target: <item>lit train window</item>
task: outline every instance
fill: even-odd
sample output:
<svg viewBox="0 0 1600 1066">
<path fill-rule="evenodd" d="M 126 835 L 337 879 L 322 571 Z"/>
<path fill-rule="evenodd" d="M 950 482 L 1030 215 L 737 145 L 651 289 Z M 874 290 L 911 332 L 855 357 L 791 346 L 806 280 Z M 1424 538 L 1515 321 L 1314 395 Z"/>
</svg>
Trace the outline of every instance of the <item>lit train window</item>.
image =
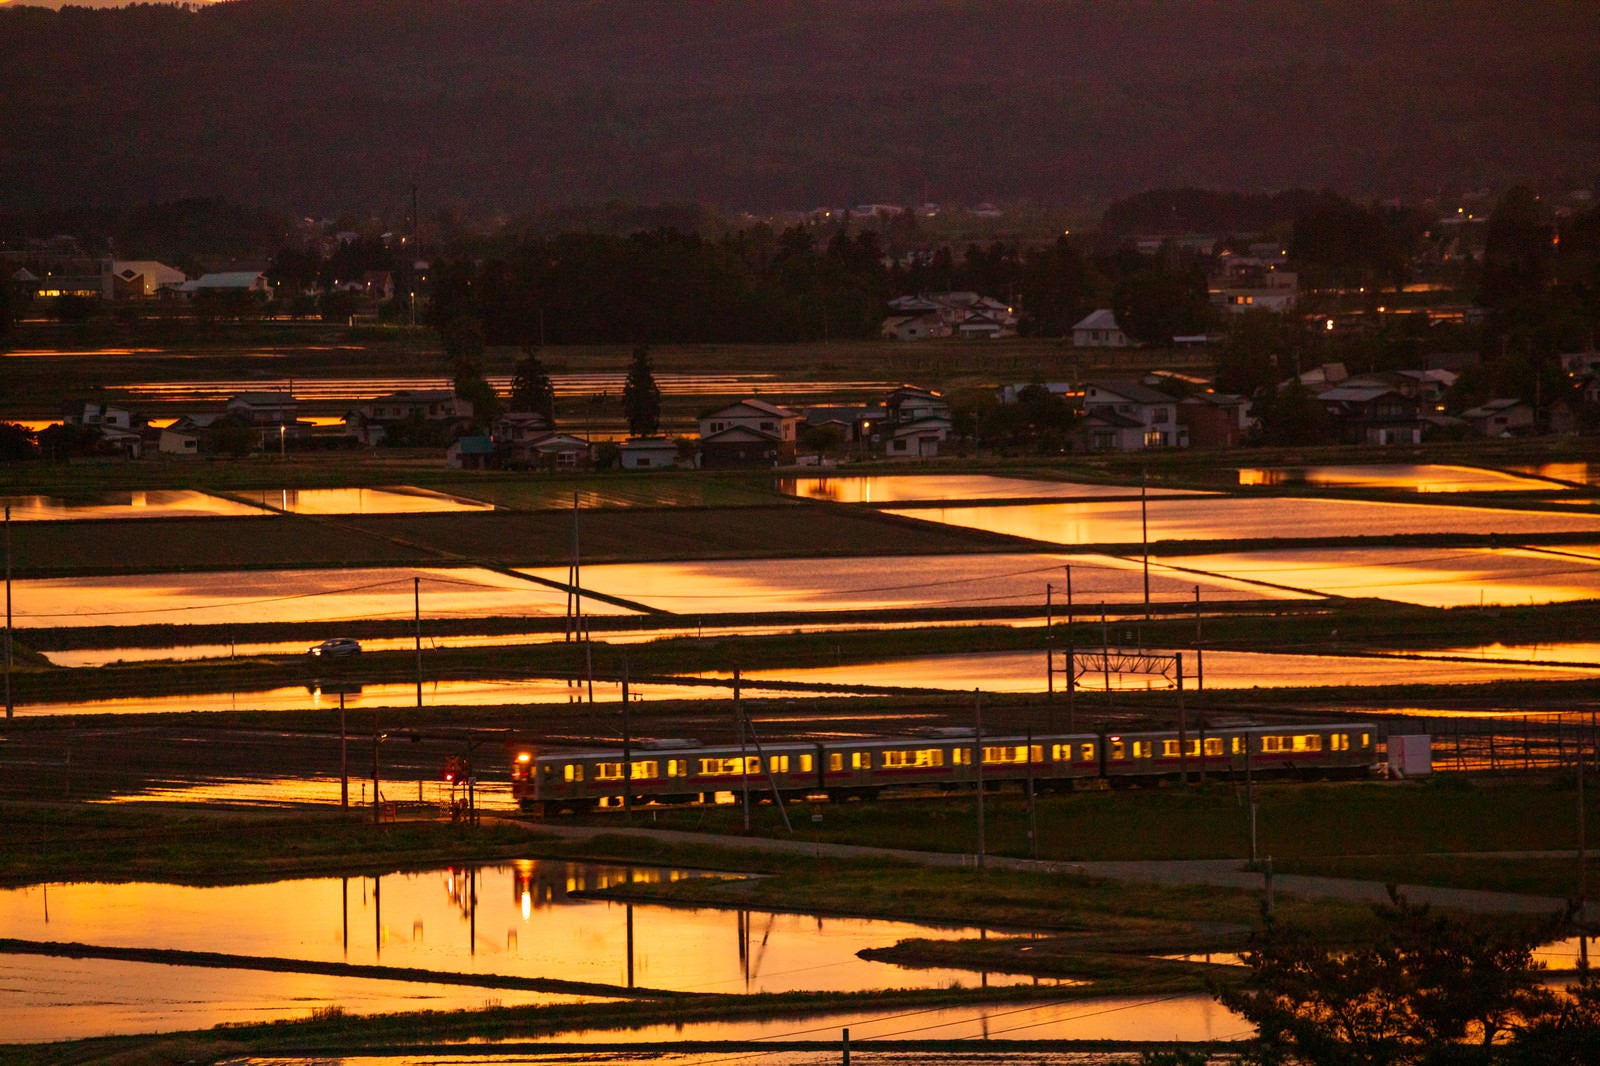
<svg viewBox="0 0 1600 1066">
<path fill-rule="evenodd" d="M 1346 751 L 1349 747 L 1349 739 L 1348 734 L 1332 734 L 1330 737 L 1330 750 L 1335 751 Z"/>
<path fill-rule="evenodd" d="M 1204 742 L 1204 751 L 1207 756 L 1219 756 L 1224 754 L 1223 738 L 1206 738 Z"/>
<path fill-rule="evenodd" d="M 700 773 L 707 776 L 726 775 L 739 775 L 741 771 L 741 761 L 738 756 L 723 758 L 709 757 L 700 759 Z M 759 759 L 753 756 L 748 758 L 749 767 L 745 772 L 759 772 Z"/>
<path fill-rule="evenodd" d="M 631 763 L 630 770 L 630 779 L 644 779 L 657 777 L 659 765 L 657 760 L 636 760 Z"/>
<path fill-rule="evenodd" d="M 618 762 L 601 762 L 595 764 L 596 779 L 602 781 L 622 779 L 622 764 Z"/>
<path fill-rule="evenodd" d="M 669 759 L 667 762 L 667 777 L 678 777 L 687 776 L 687 761 L 682 759 Z"/>
<path fill-rule="evenodd" d="M 1169 739 L 1162 742 L 1162 756 L 1169 758 L 1178 757 L 1180 753 L 1179 741 L 1175 739 Z M 1136 749 L 1135 755 L 1139 754 Z M 1135 742 L 1137 749 L 1138 742 Z"/>
<path fill-rule="evenodd" d="M 1037 762 L 1043 761 L 1043 750 L 1041 745 L 1034 745 L 1030 747 L 1029 756 L 1030 761 Z"/>
<path fill-rule="evenodd" d="M 1261 748 L 1264 753 L 1276 753 L 1284 750 L 1284 742 L 1286 738 L 1278 736 L 1263 735 L 1261 739 Z"/>
<path fill-rule="evenodd" d="M 983 756 L 985 764 L 1004 764 L 1025 762 L 1027 758 L 1027 747 L 1020 746 L 1002 746 L 984 747 Z"/>
<path fill-rule="evenodd" d="M 583 766 L 580 764 L 565 764 L 563 768 L 564 772 L 564 780 L 567 782 L 582 782 L 584 779 Z"/>
<path fill-rule="evenodd" d="M 1239 736 L 1234 736 L 1231 740 L 1231 754 L 1238 755 L 1246 753 L 1246 738 Z"/>
<path fill-rule="evenodd" d="M 1364 732 L 1361 736 L 1361 748 L 1367 748 L 1371 746 L 1371 739 L 1370 734 Z"/>
<path fill-rule="evenodd" d="M 1087 761 L 1093 761 L 1095 758 L 1095 745 L 1091 742 L 1082 743 L 1081 756 L 1082 760 Z"/>
<path fill-rule="evenodd" d="M 870 769 L 872 766 L 871 752 L 858 751 L 852 753 L 852 769 Z"/>
<path fill-rule="evenodd" d="M 1296 735 L 1293 739 L 1294 750 L 1313 752 L 1322 751 L 1322 737 L 1317 734 Z"/>
<path fill-rule="evenodd" d="M 835 752 L 828 755 L 828 767 L 829 771 L 841 771 L 843 768 L 843 754 Z"/>
<path fill-rule="evenodd" d="M 955 748 L 951 750 L 951 764 L 955 766 L 971 765 L 972 761 L 972 752 L 970 748 L 965 746 Z"/>
<path fill-rule="evenodd" d="M 1050 753 L 1052 761 L 1070 761 L 1073 755 L 1072 744 L 1052 744 Z"/>
<path fill-rule="evenodd" d="M 768 761 L 770 771 L 778 773 L 788 773 L 790 760 L 789 755 L 774 755 L 769 757 Z"/>
<path fill-rule="evenodd" d="M 941 749 L 934 748 L 909 751 L 883 751 L 883 767 L 888 768 L 925 767 L 942 767 L 944 754 Z"/>
<path fill-rule="evenodd" d="M 1123 742 L 1119 741 L 1111 741 L 1110 746 L 1109 759 L 1120 760 L 1125 758 L 1125 747 Z"/>
<path fill-rule="evenodd" d="M 799 768 L 801 772 L 812 772 L 814 768 L 814 759 L 813 755 L 809 753 L 799 755 Z"/>
</svg>

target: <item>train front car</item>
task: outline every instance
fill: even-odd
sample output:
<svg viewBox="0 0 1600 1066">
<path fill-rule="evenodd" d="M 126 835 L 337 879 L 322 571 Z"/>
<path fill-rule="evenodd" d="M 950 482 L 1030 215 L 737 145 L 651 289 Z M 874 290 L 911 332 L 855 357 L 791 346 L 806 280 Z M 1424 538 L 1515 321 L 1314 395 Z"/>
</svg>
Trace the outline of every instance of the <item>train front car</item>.
<svg viewBox="0 0 1600 1066">
<path fill-rule="evenodd" d="M 818 789 L 819 751 L 814 743 L 763 745 L 759 754 L 752 748 L 675 745 L 643 746 L 630 751 L 626 759 L 620 748 L 540 754 L 532 760 L 531 786 L 513 787 L 524 809 L 540 809 L 547 815 L 622 804 L 625 795 L 634 803 L 714 803 L 721 796 L 748 790 L 757 799 L 770 798 L 774 787 L 786 800 L 801 797 Z"/>
</svg>

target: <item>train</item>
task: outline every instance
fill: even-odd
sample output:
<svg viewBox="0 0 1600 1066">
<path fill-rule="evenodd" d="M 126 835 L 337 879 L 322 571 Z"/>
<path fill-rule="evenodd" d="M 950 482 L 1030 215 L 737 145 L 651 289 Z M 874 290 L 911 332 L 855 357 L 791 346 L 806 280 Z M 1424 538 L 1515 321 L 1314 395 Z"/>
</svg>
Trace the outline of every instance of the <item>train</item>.
<svg viewBox="0 0 1600 1066">
<path fill-rule="evenodd" d="M 631 745 L 625 758 L 622 748 L 542 752 L 532 747 L 512 745 L 512 794 L 522 809 L 550 816 L 621 804 L 625 795 L 634 803 L 715 803 L 718 796 L 748 790 L 752 796 L 781 796 L 785 801 L 825 797 L 832 802 L 876 799 L 885 789 L 951 791 L 984 785 L 985 790 L 1030 783 L 1036 791 L 1062 791 L 1077 788 L 1158 784 L 1185 774 L 1218 777 L 1358 777 L 1368 775 L 1377 760 L 1376 729 L 1370 722 L 1341 722 L 1274 726 L 1244 725 L 1201 729 L 1082 733 L 1036 736 L 985 736 L 977 743 L 971 730 L 938 730 L 922 736 L 707 746 L 685 740 L 641 741 Z"/>
</svg>

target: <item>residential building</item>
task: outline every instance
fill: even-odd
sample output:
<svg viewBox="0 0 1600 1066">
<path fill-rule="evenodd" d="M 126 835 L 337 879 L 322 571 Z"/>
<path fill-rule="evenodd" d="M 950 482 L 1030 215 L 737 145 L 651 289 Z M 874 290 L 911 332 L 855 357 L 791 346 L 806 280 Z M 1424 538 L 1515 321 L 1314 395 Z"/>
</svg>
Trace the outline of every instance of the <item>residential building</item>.
<svg viewBox="0 0 1600 1066">
<path fill-rule="evenodd" d="M 201 293 L 243 293 L 258 294 L 264 299 L 272 298 L 272 290 L 265 273 L 254 271 L 230 271 L 204 274 L 200 278 L 187 281 L 171 287 L 171 291 L 190 299 Z"/>
<path fill-rule="evenodd" d="M 1013 307 L 997 299 L 968 291 L 958 292 L 934 292 L 896 298 L 889 303 L 891 314 L 883 326 L 883 335 L 891 339 L 916 340 L 955 336 L 971 339 L 990 339 L 1015 336 L 1020 318 Z"/>
<path fill-rule="evenodd" d="M 1190 448 L 1231 448 L 1243 445 L 1250 430 L 1250 401 L 1242 396 L 1205 390 L 1185 397 L 1178 404 L 1178 421 L 1187 430 Z"/>
<path fill-rule="evenodd" d="M 1346 384 L 1319 391 L 1317 397 L 1330 413 L 1339 429 L 1342 443 L 1385 445 L 1421 443 L 1424 426 L 1419 401 L 1397 390 L 1380 386 L 1353 386 Z"/>
<path fill-rule="evenodd" d="M 640 470 L 668 469 L 678 466 L 679 452 L 676 442 L 664 437 L 629 438 L 619 444 L 619 461 L 623 469 Z"/>
<path fill-rule="evenodd" d="M 227 402 L 225 410 L 229 416 L 257 431 L 258 446 L 264 448 L 283 447 L 287 444 L 310 441 L 313 431 L 313 424 L 297 420 L 298 402 L 291 393 L 254 392 L 237 394 Z"/>
<path fill-rule="evenodd" d="M 1086 382 L 1083 397 L 1084 419 L 1080 430 L 1084 447 L 1090 451 L 1132 451 L 1146 448 L 1189 447 L 1188 428 L 1178 420 L 1178 399 L 1138 382 Z"/>
<path fill-rule="evenodd" d="M 1535 424 L 1535 416 L 1532 406 L 1522 400 L 1514 398 L 1496 398 L 1476 407 L 1461 412 L 1460 417 L 1468 423 L 1476 434 L 1485 437 L 1503 437 L 1531 433 Z"/>
<path fill-rule="evenodd" d="M 885 399 L 883 405 L 886 420 L 882 430 L 883 450 L 887 458 L 931 458 L 938 454 L 942 443 L 949 438 L 952 428 L 949 403 L 939 392 L 908 385 L 892 391 Z"/>
<path fill-rule="evenodd" d="M 482 435 L 460 437 L 446 448 L 446 466 L 452 469 L 491 469 L 500 466 L 500 458 L 491 436 Z"/>
<path fill-rule="evenodd" d="M 700 466 L 707 468 L 782 465 L 794 463 L 797 431 L 801 418 L 800 413 L 752 398 L 704 414 L 699 418 L 700 441 Z"/>
<path fill-rule="evenodd" d="M 411 421 L 439 426 L 460 424 L 472 418 L 473 410 L 471 402 L 457 395 L 452 388 L 425 390 L 399 390 L 365 401 L 345 416 L 346 433 L 364 444 L 375 446 L 391 436 L 391 427 Z"/>
<path fill-rule="evenodd" d="M 1072 327 L 1073 344 L 1077 347 L 1094 347 L 1127 348 L 1133 343 L 1118 324 L 1113 311 L 1109 309 L 1099 309 L 1086 316 Z"/>
<path fill-rule="evenodd" d="M 101 297 L 108 300 L 143 299 L 155 298 L 162 289 L 180 286 L 188 280 L 184 272 L 156 261 L 108 261 L 104 263 Z"/>
</svg>

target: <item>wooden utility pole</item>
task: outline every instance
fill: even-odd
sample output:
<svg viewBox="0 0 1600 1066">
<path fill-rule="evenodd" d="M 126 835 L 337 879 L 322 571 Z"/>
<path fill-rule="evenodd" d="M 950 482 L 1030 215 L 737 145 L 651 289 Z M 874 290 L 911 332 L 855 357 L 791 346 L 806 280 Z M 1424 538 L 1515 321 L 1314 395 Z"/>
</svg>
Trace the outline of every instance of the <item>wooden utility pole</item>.
<svg viewBox="0 0 1600 1066">
<path fill-rule="evenodd" d="M 621 685 L 623 758 L 623 805 L 626 825 L 632 825 L 631 779 L 632 775 L 631 740 L 629 709 L 629 677 L 627 652 L 623 651 Z"/>
<path fill-rule="evenodd" d="M 984 867 L 986 850 L 984 802 L 982 701 L 981 690 L 974 689 L 975 702 L 974 706 L 975 724 L 973 755 L 976 777 L 977 809 L 977 848 L 976 863 L 979 868 Z"/>
</svg>

